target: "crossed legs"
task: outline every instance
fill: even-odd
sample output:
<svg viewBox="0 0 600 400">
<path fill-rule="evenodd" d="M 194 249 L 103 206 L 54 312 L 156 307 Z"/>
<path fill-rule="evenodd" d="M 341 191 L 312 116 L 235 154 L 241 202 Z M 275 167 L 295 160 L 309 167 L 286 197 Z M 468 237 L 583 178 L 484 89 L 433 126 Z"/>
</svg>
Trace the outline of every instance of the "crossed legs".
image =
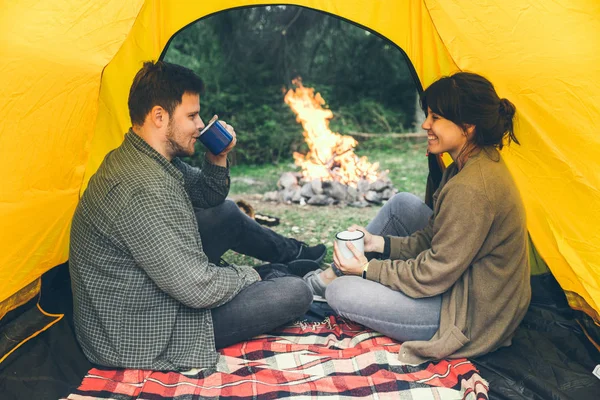
<svg viewBox="0 0 600 400">
<path fill-rule="evenodd" d="M 242 290 L 237 296 L 227 303 L 211 310 L 216 348 L 219 349 L 251 338 L 301 317 L 308 309 L 312 301 L 312 292 L 301 278 L 293 276 L 283 276 L 259 281 L 252 284 Z M 204 252 L 212 263 L 217 265 L 222 255 L 230 249 L 266 261 L 275 263 L 292 260 L 299 254 L 300 244 L 297 240 L 284 237 L 269 229 L 263 227 L 243 213 L 234 202 L 227 200 L 223 203 L 213 208 L 195 210 Z"/>
<path fill-rule="evenodd" d="M 256 282 L 242 290 L 236 297 L 226 304 L 211 310 L 216 348 L 219 349 L 251 338 L 257 335 L 268 332 L 277 327 L 293 321 L 303 315 L 309 308 L 312 301 L 312 292 L 301 278 L 293 276 L 285 276 Z"/>
<path fill-rule="evenodd" d="M 441 304 L 441 296 L 419 299 L 412 298 L 376 282 L 370 281 L 354 276 L 343 276 L 331 280 L 326 289 L 325 295 L 328 303 L 339 315 L 360 323 L 399 341 L 418 340 L 429 340 L 438 329 Z M 387 202 L 367 227 L 368 232 L 378 235 L 407 236 L 425 227 L 432 212 L 420 199 L 410 193 L 399 193 Z"/>
</svg>

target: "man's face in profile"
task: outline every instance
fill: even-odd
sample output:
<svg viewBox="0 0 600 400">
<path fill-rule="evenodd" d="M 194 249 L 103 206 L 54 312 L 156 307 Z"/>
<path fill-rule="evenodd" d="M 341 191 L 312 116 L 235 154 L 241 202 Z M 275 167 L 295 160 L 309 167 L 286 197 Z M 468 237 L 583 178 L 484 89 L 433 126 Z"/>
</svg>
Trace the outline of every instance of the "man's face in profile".
<svg viewBox="0 0 600 400">
<path fill-rule="evenodd" d="M 182 102 L 175 109 L 170 117 L 167 129 L 167 138 L 170 148 L 172 157 L 186 156 L 190 156 L 194 154 L 195 150 L 194 146 L 200 132 L 205 125 L 199 115 L 200 107 L 198 94 L 193 94 L 185 92 L 182 97 Z"/>
</svg>

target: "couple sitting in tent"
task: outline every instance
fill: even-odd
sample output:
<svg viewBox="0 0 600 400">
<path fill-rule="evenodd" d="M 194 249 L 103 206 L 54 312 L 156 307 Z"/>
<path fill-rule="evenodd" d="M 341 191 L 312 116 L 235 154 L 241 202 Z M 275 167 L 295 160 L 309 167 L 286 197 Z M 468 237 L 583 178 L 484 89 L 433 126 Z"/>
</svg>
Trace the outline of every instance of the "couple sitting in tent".
<svg viewBox="0 0 600 400">
<path fill-rule="evenodd" d="M 421 101 L 427 117 L 422 127 L 428 132 L 428 150 L 435 155 L 445 151 L 453 158 L 434 197 L 433 211 L 413 195 L 402 193 L 392 198 L 366 228 L 356 227 L 365 233 L 365 252 L 346 260 L 334 249 L 335 269 L 317 269 L 326 252 L 324 245 L 310 247 L 294 239 L 281 236 L 257 224 L 226 199 L 230 184 L 227 154 L 236 144 L 233 127 L 223 124 L 234 139 L 221 154 L 206 153 L 202 169 L 193 168 L 177 158 L 194 154 L 194 145 L 204 124 L 199 115 L 203 82 L 189 69 L 160 61 L 146 63 L 133 79 L 128 102 L 132 127 L 119 147 L 108 154 L 92 179 L 77 208 L 72 222 L 70 260 L 76 334 L 86 356 L 93 362 L 104 366 L 165 370 L 213 367 L 218 357 L 216 350 L 267 332 L 302 316 L 309 308 L 314 295 L 323 295 L 336 313 L 403 342 L 399 359 L 412 365 L 435 359 L 477 356 L 510 344 L 512 335 L 525 314 L 530 298 L 529 275 L 524 210 L 516 187 L 498 151 L 506 136 L 516 142 L 513 130 L 514 106 L 507 100 L 499 98 L 490 82 L 476 74 L 460 73 L 436 81 L 423 94 Z M 256 268 L 225 264 L 219 259 L 229 249 L 273 263 Z"/>
</svg>

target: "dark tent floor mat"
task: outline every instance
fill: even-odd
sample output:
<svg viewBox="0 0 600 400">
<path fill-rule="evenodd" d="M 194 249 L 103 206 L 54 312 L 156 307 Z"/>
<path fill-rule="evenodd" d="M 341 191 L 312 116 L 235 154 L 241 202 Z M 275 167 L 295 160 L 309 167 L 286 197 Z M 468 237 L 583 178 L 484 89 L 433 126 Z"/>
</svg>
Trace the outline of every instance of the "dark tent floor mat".
<svg viewBox="0 0 600 400">
<path fill-rule="evenodd" d="M 489 399 L 570 399 L 577 400 L 600 399 L 600 379 L 593 375 L 592 371 L 600 362 L 600 354 L 594 346 L 586 337 L 576 319 L 581 318 L 590 318 L 581 313 L 573 310 L 569 307 L 563 292 L 551 273 L 532 277 L 532 300 L 529 310 L 517 331 L 511 346 L 472 360 L 481 372 L 481 376 L 490 383 Z"/>
<path fill-rule="evenodd" d="M 600 398 L 600 380 L 592 374 L 593 367 L 600 363 L 600 354 L 586 338 L 576 319 L 583 315 L 570 309 L 559 286 L 551 275 L 532 276 L 532 305 L 518 330 L 511 346 L 472 360 L 481 372 L 481 376 L 490 383 L 490 399 L 574 399 L 583 400 Z M 93 365 L 87 361 L 75 339 L 72 323 L 72 305 L 68 267 L 65 263 L 46 273 L 43 278 L 41 306 L 48 313 L 64 313 L 65 317 L 48 330 L 35 337 L 11 354 L 0 366 L 0 398 L 8 400 L 55 399 L 66 396 L 78 387 L 83 377 Z"/>
<path fill-rule="evenodd" d="M 65 316 L 48 330 L 29 340 L 10 355 L 0 365 L 0 398 L 8 400 L 34 400 L 56 399 L 65 397 L 77 387 L 89 369 L 94 367 L 86 358 L 76 340 L 72 320 L 72 299 L 69 273 L 67 264 L 62 264 L 47 272 L 42 279 L 42 295 L 39 303 L 43 310 L 52 314 L 65 314 Z"/>
</svg>

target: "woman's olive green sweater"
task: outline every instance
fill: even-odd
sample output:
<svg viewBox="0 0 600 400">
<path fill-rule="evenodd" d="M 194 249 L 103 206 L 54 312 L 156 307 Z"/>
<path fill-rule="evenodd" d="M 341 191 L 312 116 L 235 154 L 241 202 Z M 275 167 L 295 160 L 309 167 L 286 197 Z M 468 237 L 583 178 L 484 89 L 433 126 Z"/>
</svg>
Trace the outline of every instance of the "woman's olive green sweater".
<svg viewBox="0 0 600 400">
<path fill-rule="evenodd" d="M 450 165 L 445 172 L 439 188 L 433 196 L 433 214 L 427 227 L 408 237 L 392 237 L 390 244 L 390 260 L 371 260 L 366 277 L 416 299 L 442 294 L 440 328 L 430 341 L 408 341 L 401 346 L 399 359 L 408 364 L 417 364 L 434 359 L 470 357 L 487 353 L 510 344 L 512 336 L 525 314 L 531 298 L 530 277 L 527 250 L 527 236 L 525 212 L 518 190 L 505 164 L 496 149 L 486 149 L 470 157 L 460 172 L 455 164 Z"/>
</svg>

